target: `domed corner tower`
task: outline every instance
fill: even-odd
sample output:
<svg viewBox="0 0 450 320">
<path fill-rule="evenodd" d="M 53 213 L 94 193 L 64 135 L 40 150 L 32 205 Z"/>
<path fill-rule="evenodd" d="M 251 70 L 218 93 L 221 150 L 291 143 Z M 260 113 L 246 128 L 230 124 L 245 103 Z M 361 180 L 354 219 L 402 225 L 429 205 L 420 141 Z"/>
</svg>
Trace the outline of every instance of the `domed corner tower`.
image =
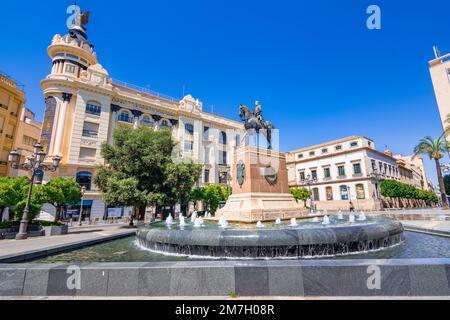
<svg viewBox="0 0 450 320">
<path fill-rule="evenodd" d="M 108 73 L 99 63 L 92 44 L 88 42 L 88 38 L 85 26 L 88 22 L 89 13 L 83 13 L 78 9 L 67 34 L 63 36 L 56 34 L 48 48 L 48 53 L 52 61 L 51 73 L 40 82 L 45 98 L 45 109 L 43 127 L 41 133 L 41 142 L 48 156 L 46 162 L 50 162 L 51 158 L 58 155 L 62 157 L 59 175 L 64 176 L 75 176 L 80 170 L 87 171 L 94 171 L 95 164 L 102 161 L 100 154 L 96 149 L 107 138 L 104 132 L 108 132 L 112 87 Z M 59 174 L 54 172 L 53 176 Z M 89 159 L 85 159 L 87 154 Z"/>
</svg>

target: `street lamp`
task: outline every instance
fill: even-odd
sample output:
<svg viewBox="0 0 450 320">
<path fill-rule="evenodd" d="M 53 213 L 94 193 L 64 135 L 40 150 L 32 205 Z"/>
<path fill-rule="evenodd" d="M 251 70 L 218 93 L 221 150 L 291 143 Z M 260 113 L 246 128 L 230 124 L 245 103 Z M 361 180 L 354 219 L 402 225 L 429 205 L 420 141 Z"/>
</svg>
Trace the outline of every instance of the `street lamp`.
<svg viewBox="0 0 450 320">
<path fill-rule="evenodd" d="M 313 213 L 314 203 L 314 199 L 313 195 L 311 191 L 311 185 L 318 181 L 316 177 L 313 177 L 309 174 L 308 174 L 305 181 L 308 186 L 310 195 L 310 213 Z"/>
<path fill-rule="evenodd" d="M 367 176 L 372 179 L 375 179 L 376 193 L 376 198 L 379 199 L 380 205 L 380 209 L 383 210 L 383 202 L 381 198 L 379 183 L 382 177 L 382 174 L 378 172 L 377 168 L 373 168 L 372 173 L 371 173 Z"/>
<path fill-rule="evenodd" d="M 79 218 L 79 226 L 83 225 L 82 224 L 82 216 L 83 208 L 84 196 L 86 191 L 86 187 L 84 186 L 82 186 L 81 191 L 82 199 L 81 197 L 81 202 Z"/>
<path fill-rule="evenodd" d="M 52 165 L 50 168 L 41 164 L 44 162 L 46 155 L 41 144 L 37 143 L 34 147 L 34 154 L 26 158 L 23 164 L 20 164 L 20 153 L 15 150 L 11 151 L 9 155 L 8 160 L 10 164 L 13 169 L 22 169 L 27 171 L 31 171 L 31 178 L 28 191 L 26 203 L 20 223 L 19 231 L 16 236 L 16 240 L 20 240 L 27 239 L 27 235 L 28 219 L 29 209 L 34 182 L 37 172 L 44 170 L 48 170 L 54 172 L 59 168 L 61 157 L 57 156 L 52 158 Z"/>
</svg>

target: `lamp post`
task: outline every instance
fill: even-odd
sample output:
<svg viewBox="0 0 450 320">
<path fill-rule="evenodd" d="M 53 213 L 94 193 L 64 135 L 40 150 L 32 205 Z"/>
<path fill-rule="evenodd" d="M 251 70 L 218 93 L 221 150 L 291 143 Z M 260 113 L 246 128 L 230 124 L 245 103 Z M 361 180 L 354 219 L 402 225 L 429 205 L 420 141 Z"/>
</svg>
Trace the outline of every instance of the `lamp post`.
<svg viewBox="0 0 450 320">
<path fill-rule="evenodd" d="M 84 196 L 86 191 L 86 187 L 84 186 L 82 186 L 81 191 L 82 199 L 81 197 L 81 202 L 79 218 L 79 226 L 82 226 L 82 218 L 83 208 Z"/>
<path fill-rule="evenodd" d="M 37 143 L 34 147 L 34 154 L 27 157 L 24 163 L 20 165 L 20 154 L 15 150 L 10 152 L 8 160 L 10 164 L 13 169 L 22 169 L 27 171 L 31 171 L 31 178 L 28 191 L 26 203 L 20 223 L 19 231 L 16 236 L 16 240 L 22 240 L 27 239 L 27 235 L 28 219 L 29 209 L 31 198 L 34 182 L 35 177 L 37 172 L 43 170 L 50 170 L 54 172 L 59 168 L 61 157 L 57 156 L 52 158 L 52 164 L 51 169 L 43 165 L 46 155 L 41 144 Z"/>
<path fill-rule="evenodd" d="M 308 186 L 310 195 L 310 213 L 313 213 L 314 209 L 314 197 L 312 192 L 311 191 L 311 185 L 317 181 L 317 178 L 313 177 L 309 174 L 308 174 L 306 178 L 306 182 Z"/>
<path fill-rule="evenodd" d="M 382 174 L 378 172 L 377 168 L 373 168 L 372 173 L 369 174 L 368 177 L 375 180 L 376 193 L 376 197 L 380 202 L 380 209 L 383 210 L 383 203 L 381 197 L 379 183 L 382 177 Z"/>
</svg>

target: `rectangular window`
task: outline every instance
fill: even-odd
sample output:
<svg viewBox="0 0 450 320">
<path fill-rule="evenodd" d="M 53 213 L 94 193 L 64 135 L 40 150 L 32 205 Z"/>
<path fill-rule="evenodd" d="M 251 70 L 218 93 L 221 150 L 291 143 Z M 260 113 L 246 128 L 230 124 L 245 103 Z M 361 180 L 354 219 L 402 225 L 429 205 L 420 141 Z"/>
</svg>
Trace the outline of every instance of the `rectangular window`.
<svg viewBox="0 0 450 320">
<path fill-rule="evenodd" d="M 82 160 L 95 160 L 96 153 L 96 149 L 82 148 L 80 148 L 79 159 Z"/>
<path fill-rule="evenodd" d="M 321 153 L 322 151 L 322 154 L 324 154 L 328 153 L 328 149 L 327 148 L 323 148 L 325 149 L 322 149 Z"/>
<path fill-rule="evenodd" d="M 343 166 L 338 166 L 338 176 L 340 177 L 344 177 L 345 175 L 345 167 Z"/>
<path fill-rule="evenodd" d="M 210 171 L 209 169 L 205 169 L 204 172 L 204 183 L 209 183 L 209 179 Z"/>
<path fill-rule="evenodd" d="M 297 157 L 297 159 L 302 159 L 303 158 L 303 154 L 298 154 Z"/>
<path fill-rule="evenodd" d="M 331 177 L 331 173 L 330 168 L 324 168 L 324 176 L 325 178 L 329 178 Z"/>
<path fill-rule="evenodd" d="M 314 201 L 320 201 L 319 190 L 318 188 L 313 188 L 313 197 Z"/>
<path fill-rule="evenodd" d="M 227 152 L 225 151 L 219 151 L 219 164 L 222 165 L 226 165 L 227 163 Z"/>
<path fill-rule="evenodd" d="M 305 179 L 305 172 L 301 171 L 303 172 L 299 172 L 300 181 L 304 181 Z"/>
<path fill-rule="evenodd" d="M 313 180 L 317 180 L 317 170 L 312 170 L 311 172 L 311 176 Z"/>
<path fill-rule="evenodd" d="M 371 160 L 372 168 L 373 171 L 376 171 L 376 161 L 375 160 Z"/>
<path fill-rule="evenodd" d="M 93 138 L 97 138 L 98 136 L 99 125 L 94 123 L 86 122 L 85 122 L 83 127 L 82 136 L 85 137 Z"/>
<path fill-rule="evenodd" d="M 353 164 L 354 174 L 358 175 L 356 174 L 360 174 L 362 173 L 361 168 L 361 164 L 359 163 L 355 163 Z"/>
<path fill-rule="evenodd" d="M 241 139 L 239 134 L 238 133 L 235 137 L 236 142 L 236 146 L 239 147 L 241 144 Z"/>
<path fill-rule="evenodd" d="M 30 146 L 31 146 L 35 147 L 33 146 L 38 142 L 37 139 L 35 139 L 31 137 L 24 135 L 23 138 L 23 144 Z"/>
<path fill-rule="evenodd" d="M 226 184 L 227 182 L 228 173 L 225 170 L 224 172 L 220 172 L 219 175 L 219 183 L 222 184 Z"/>
<path fill-rule="evenodd" d="M 315 152 L 313 151 L 309 153 L 309 156 L 315 156 Z"/>
<path fill-rule="evenodd" d="M 353 148 L 358 146 L 358 142 L 351 142 L 350 144 L 350 148 L 351 146 Z"/>
<path fill-rule="evenodd" d="M 70 64 L 66 64 L 65 68 L 65 72 L 68 73 L 74 74 L 76 69 L 76 67 L 75 66 Z"/>
<path fill-rule="evenodd" d="M 184 144 L 184 148 L 185 152 L 192 152 L 193 150 L 193 142 L 191 141 L 185 141 Z"/>
<path fill-rule="evenodd" d="M 336 151 L 338 151 L 342 150 L 342 146 L 341 145 L 337 145 L 335 148 Z"/>
</svg>

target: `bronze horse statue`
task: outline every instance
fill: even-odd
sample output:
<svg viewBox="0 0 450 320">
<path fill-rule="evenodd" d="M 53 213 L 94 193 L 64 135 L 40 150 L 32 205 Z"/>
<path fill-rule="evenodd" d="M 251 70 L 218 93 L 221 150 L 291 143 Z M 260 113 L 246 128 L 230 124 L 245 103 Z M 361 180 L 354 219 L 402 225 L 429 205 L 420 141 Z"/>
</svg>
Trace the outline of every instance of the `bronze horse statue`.
<svg viewBox="0 0 450 320">
<path fill-rule="evenodd" d="M 247 132 L 246 135 L 253 130 L 258 136 L 261 131 L 267 140 L 268 145 L 268 149 L 272 149 L 272 131 L 274 127 L 271 122 L 265 121 L 262 115 L 262 110 L 261 106 L 258 101 L 255 102 L 256 107 L 254 111 L 249 110 L 248 106 L 242 105 L 239 106 L 239 115 L 242 121 L 244 121 L 244 127 Z"/>
</svg>

